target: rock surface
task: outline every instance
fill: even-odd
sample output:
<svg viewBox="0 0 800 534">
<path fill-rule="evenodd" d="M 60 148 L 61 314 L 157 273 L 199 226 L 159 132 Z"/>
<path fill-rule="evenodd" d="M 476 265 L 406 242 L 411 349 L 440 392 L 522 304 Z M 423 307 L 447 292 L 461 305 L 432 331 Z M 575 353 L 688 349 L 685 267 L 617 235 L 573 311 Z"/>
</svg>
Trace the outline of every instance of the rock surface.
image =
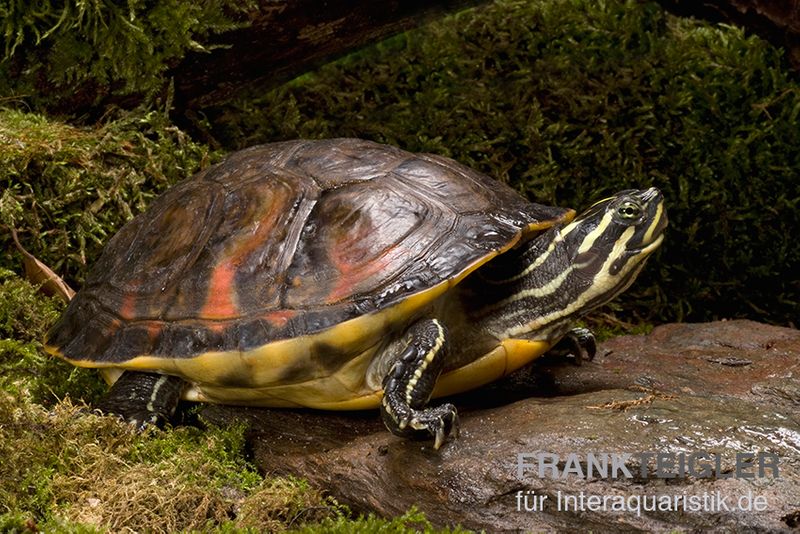
<svg viewBox="0 0 800 534">
<path fill-rule="evenodd" d="M 597 358 L 581 367 L 557 361 L 541 361 L 502 381 L 455 399 L 461 415 L 461 436 L 435 452 L 429 442 L 404 441 L 387 433 L 375 412 L 350 414 L 208 406 L 202 415 L 211 422 L 241 418 L 249 421 L 255 461 L 267 473 L 301 476 L 359 512 L 373 511 L 386 516 L 401 514 L 414 504 L 436 525 L 459 525 L 491 532 L 593 530 L 603 532 L 687 531 L 788 532 L 800 525 L 800 331 L 745 321 L 731 321 L 700 324 L 673 324 L 657 327 L 650 335 L 617 337 L 600 345 Z M 719 454 L 720 465 L 707 462 L 716 475 L 702 478 L 702 462 L 693 473 L 669 479 L 656 475 L 654 458 L 645 462 L 649 473 L 642 475 L 640 457 L 633 455 L 615 479 L 610 465 L 608 476 L 579 477 L 588 470 L 587 454 L 686 453 Z M 736 477 L 737 453 L 768 453 L 761 478 L 756 465 L 741 463 L 740 474 L 753 478 Z M 535 466 L 539 453 L 559 454 L 558 479 L 546 470 L 541 478 Z M 535 465 L 518 474 L 518 456 L 522 452 L 526 463 Z M 583 494 L 583 504 L 571 502 L 565 510 L 565 496 L 579 500 Z M 777 461 L 778 477 L 768 465 Z M 676 473 L 679 467 L 665 468 L 665 474 Z M 572 464 L 572 453 L 581 461 Z"/>
</svg>

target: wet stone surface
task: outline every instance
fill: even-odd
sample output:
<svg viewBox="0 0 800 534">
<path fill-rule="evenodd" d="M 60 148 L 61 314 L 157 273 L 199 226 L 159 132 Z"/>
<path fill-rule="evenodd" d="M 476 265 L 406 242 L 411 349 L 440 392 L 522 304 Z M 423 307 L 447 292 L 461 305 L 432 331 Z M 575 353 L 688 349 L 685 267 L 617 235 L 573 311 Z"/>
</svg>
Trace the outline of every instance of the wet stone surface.
<svg viewBox="0 0 800 534">
<path fill-rule="evenodd" d="M 697 324 L 670 324 L 656 328 L 650 335 L 618 337 L 600 345 L 596 359 L 580 367 L 557 361 L 542 361 L 498 383 L 455 398 L 461 417 L 461 436 L 435 452 L 429 442 L 404 441 L 387 433 L 376 412 L 348 413 L 233 408 L 209 405 L 202 415 L 212 422 L 240 418 L 249 422 L 251 444 L 256 462 L 265 473 L 299 475 L 356 510 L 392 516 L 416 504 L 435 525 L 454 525 L 494 532 L 591 530 L 606 532 L 683 531 L 796 532 L 800 513 L 800 331 L 743 321 Z M 642 470 L 640 453 L 664 453 L 659 477 L 655 456 L 644 459 L 646 474 Z M 613 469 L 614 455 L 633 454 L 630 458 L 617 456 L 624 468 Z M 590 464 L 599 472 L 586 478 Z M 604 457 L 609 461 L 605 477 L 602 471 Z M 544 464 L 542 477 L 538 471 L 540 459 Z M 709 458 L 690 456 L 706 452 Z M 681 453 L 685 465 L 680 475 Z"/>
</svg>

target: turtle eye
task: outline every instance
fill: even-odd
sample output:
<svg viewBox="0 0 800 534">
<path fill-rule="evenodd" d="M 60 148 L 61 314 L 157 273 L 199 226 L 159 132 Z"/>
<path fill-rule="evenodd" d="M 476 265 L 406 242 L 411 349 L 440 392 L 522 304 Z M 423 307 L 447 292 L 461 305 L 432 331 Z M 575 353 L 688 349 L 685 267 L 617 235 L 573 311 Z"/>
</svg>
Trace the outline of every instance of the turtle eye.
<svg viewBox="0 0 800 534">
<path fill-rule="evenodd" d="M 624 201 L 617 209 L 617 213 L 620 218 L 626 221 L 633 221 L 639 219 L 642 213 L 642 209 L 640 205 L 632 201 Z"/>
</svg>

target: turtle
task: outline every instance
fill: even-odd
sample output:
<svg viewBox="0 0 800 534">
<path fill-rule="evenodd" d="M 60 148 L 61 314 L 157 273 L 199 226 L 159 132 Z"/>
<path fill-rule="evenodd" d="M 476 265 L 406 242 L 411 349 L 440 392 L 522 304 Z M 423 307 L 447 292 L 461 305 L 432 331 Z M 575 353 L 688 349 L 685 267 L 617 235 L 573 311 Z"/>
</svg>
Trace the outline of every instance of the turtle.
<svg viewBox="0 0 800 534">
<path fill-rule="evenodd" d="M 387 428 L 398 436 L 432 439 L 437 449 L 458 430 L 458 412 L 451 402 L 430 401 L 479 387 L 515 371 L 548 351 L 567 351 L 580 359 L 594 356 L 594 338 L 588 330 L 573 327 L 577 319 L 626 290 L 662 241 L 667 221 L 663 196 L 658 189 L 626 190 L 599 201 L 577 217 L 574 210 L 531 202 L 507 185 L 444 156 L 415 153 L 365 140 L 337 138 L 275 142 L 240 150 L 165 191 L 110 239 L 80 289 L 46 337 L 45 350 L 79 367 L 98 368 L 111 388 L 97 407 L 142 427 L 170 420 L 180 400 L 238 405 L 346 410 L 379 409 Z"/>
</svg>

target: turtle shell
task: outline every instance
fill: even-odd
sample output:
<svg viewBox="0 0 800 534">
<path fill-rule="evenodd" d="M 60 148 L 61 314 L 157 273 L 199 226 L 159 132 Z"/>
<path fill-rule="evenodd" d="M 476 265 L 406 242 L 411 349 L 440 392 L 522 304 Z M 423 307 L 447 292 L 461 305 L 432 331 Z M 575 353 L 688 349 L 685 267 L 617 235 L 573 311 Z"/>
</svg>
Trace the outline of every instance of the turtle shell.
<svg viewBox="0 0 800 534">
<path fill-rule="evenodd" d="M 258 348 L 297 338 L 318 339 L 316 346 L 284 355 L 283 369 L 292 362 L 296 369 L 315 359 L 320 361 L 379 323 L 356 320 L 393 309 L 390 323 L 414 313 L 474 269 L 526 236 L 571 217 L 572 211 L 528 202 L 507 186 L 443 156 L 409 153 L 396 148 L 356 139 L 335 139 L 316 141 L 301 140 L 262 145 L 234 153 L 222 162 L 180 183 L 153 201 L 149 209 L 126 224 L 110 241 L 85 282 L 47 338 L 48 350 L 78 365 L 92 367 L 143 368 L 180 374 L 195 380 L 211 366 L 190 371 L 183 363 L 210 353 L 220 355 L 215 367 Z M 313 337 L 347 321 L 357 326 L 350 337 Z M 271 364 L 269 358 L 237 368 L 240 375 Z M 285 372 L 274 380 L 289 380 Z"/>
</svg>

